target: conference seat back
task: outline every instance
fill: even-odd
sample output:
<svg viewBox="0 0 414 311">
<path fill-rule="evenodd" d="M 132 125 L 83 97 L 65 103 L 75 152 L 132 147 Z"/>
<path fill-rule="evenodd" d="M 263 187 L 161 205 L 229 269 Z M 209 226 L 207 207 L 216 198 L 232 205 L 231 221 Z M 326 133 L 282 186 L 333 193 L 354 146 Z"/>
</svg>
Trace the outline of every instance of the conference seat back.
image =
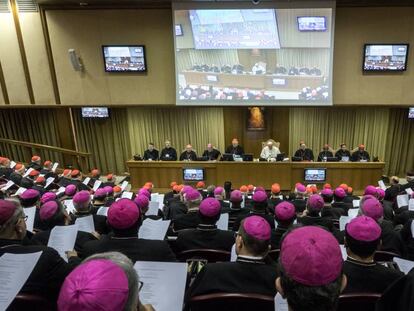
<svg viewBox="0 0 414 311">
<path fill-rule="evenodd" d="M 226 251 L 219 250 L 213 249 L 191 249 L 193 250 L 189 250 L 181 252 L 182 253 L 177 254 L 177 258 L 181 261 L 184 262 L 188 261 L 205 260 L 210 263 L 231 261 L 230 260 L 230 256 L 231 256 L 230 252 Z"/>
<path fill-rule="evenodd" d="M 190 301 L 188 306 L 186 306 L 185 310 L 198 311 L 251 311 L 255 310 L 266 311 L 274 311 L 274 297 L 257 294 L 243 293 L 216 293 L 214 294 L 207 294 L 193 297 Z"/>
<path fill-rule="evenodd" d="M 7 311 L 20 311 L 24 310 L 39 311 L 52 311 L 57 310 L 57 306 L 52 303 L 46 299 L 38 295 L 32 294 L 19 293 L 7 309 Z"/>
<path fill-rule="evenodd" d="M 385 251 L 376 251 L 374 256 L 374 260 L 378 262 L 392 262 L 394 257 L 401 257 L 399 254 L 391 252 Z"/>
<path fill-rule="evenodd" d="M 377 302 L 382 295 L 378 293 L 353 293 L 351 294 L 344 294 L 339 296 L 338 306 L 337 311 L 350 311 L 348 310 L 357 311 L 375 311 Z"/>
</svg>

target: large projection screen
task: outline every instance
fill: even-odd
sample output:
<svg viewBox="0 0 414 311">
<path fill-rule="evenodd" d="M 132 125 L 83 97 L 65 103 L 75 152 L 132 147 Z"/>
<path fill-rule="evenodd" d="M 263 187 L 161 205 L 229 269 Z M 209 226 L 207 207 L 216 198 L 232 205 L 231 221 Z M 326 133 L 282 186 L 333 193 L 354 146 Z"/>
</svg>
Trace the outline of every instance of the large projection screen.
<svg viewBox="0 0 414 311">
<path fill-rule="evenodd" d="M 186 106 L 243 106 L 259 105 L 288 106 L 325 106 L 332 105 L 332 83 L 334 32 L 335 2 L 288 3 L 277 3 L 265 2 L 259 5 L 243 2 L 193 2 L 189 3 L 181 2 L 173 4 L 173 25 L 181 25 L 183 34 L 179 36 L 174 35 L 176 82 L 176 104 Z"/>
</svg>

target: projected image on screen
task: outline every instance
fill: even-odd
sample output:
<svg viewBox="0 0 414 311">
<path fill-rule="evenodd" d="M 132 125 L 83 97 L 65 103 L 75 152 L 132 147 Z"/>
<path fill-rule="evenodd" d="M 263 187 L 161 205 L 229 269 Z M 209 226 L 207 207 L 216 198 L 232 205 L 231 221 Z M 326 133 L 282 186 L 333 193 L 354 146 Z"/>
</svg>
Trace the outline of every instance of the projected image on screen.
<svg viewBox="0 0 414 311">
<path fill-rule="evenodd" d="M 406 70 L 406 64 L 408 49 L 408 45 L 376 45 L 366 44 L 365 47 L 365 56 L 363 68 L 366 71 L 377 71 L 401 71 Z"/>
<path fill-rule="evenodd" d="M 105 63 L 105 71 L 110 72 L 121 72 L 126 71 L 139 72 L 143 72 L 147 70 L 145 60 L 145 53 L 144 46 L 103 46 L 104 59 Z"/>
<path fill-rule="evenodd" d="M 246 9 L 210 7 L 194 8 L 198 4 L 174 4 L 174 23 L 182 25 L 183 35 L 175 38 L 176 90 L 176 105 L 244 105 L 249 106 L 253 104 L 268 105 L 332 105 L 331 75 L 332 69 L 333 36 L 332 31 L 333 8 L 264 8 Z"/>
</svg>

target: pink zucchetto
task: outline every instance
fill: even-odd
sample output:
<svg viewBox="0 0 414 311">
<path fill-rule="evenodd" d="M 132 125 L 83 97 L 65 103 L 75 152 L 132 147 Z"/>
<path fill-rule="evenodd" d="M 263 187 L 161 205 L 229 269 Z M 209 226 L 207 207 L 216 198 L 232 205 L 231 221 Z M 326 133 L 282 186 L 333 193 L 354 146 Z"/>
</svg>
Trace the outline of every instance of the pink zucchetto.
<svg viewBox="0 0 414 311">
<path fill-rule="evenodd" d="M 55 193 L 53 192 L 47 192 L 43 194 L 41 198 L 40 202 L 43 204 L 49 201 L 56 200 L 57 197 Z"/>
<path fill-rule="evenodd" d="M 261 240 L 269 240 L 271 236 L 271 229 L 269 223 L 263 217 L 259 216 L 248 216 L 250 217 L 246 217 L 243 221 L 243 228 L 246 234 L 256 239 Z"/>
<path fill-rule="evenodd" d="M 20 198 L 23 200 L 28 200 L 35 199 L 35 198 L 40 196 L 40 192 L 34 189 L 26 189 L 20 196 Z"/>
<path fill-rule="evenodd" d="M 364 191 L 364 195 L 370 195 L 375 196 L 377 195 L 377 191 L 376 187 L 375 187 L 371 185 L 370 185 L 366 187 Z"/>
<path fill-rule="evenodd" d="M 40 220 L 44 221 L 49 219 L 53 217 L 57 212 L 59 207 L 57 202 L 55 201 L 48 201 L 41 206 L 39 213 Z"/>
<path fill-rule="evenodd" d="M 132 201 L 126 198 L 122 198 L 112 204 L 108 210 L 107 219 L 110 226 L 116 229 L 127 229 L 132 227 L 138 220 L 140 216 L 140 211 L 136 204 Z"/>
<path fill-rule="evenodd" d="M 298 183 L 300 184 L 297 184 L 295 188 L 296 192 L 301 193 L 306 193 L 306 187 L 302 184 Z"/>
<path fill-rule="evenodd" d="M 301 284 L 308 286 L 321 286 L 326 285 L 336 280 L 341 274 L 343 261 L 339 244 L 333 235 L 326 230 L 315 226 L 306 226 L 295 229 L 286 235 L 282 242 L 279 261 L 288 277 Z"/>
<path fill-rule="evenodd" d="M 191 189 L 185 193 L 184 197 L 186 201 L 195 201 L 200 199 L 201 198 L 201 194 L 196 190 L 195 189 Z"/>
<path fill-rule="evenodd" d="M 341 187 L 339 187 L 335 189 L 334 193 L 336 197 L 341 198 L 345 198 L 346 194 L 345 190 Z"/>
<path fill-rule="evenodd" d="M 367 242 L 371 242 L 379 239 L 382 232 L 380 227 L 375 220 L 370 217 L 364 216 L 358 216 L 350 221 L 345 228 L 346 233 L 354 239 L 358 241 Z"/>
<path fill-rule="evenodd" d="M 67 186 L 66 185 L 65 191 L 65 195 L 69 196 L 73 196 L 76 192 L 77 190 L 76 186 L 72 184 L 71 184 Z"/>
<path fill-rule="evenodd" d="M 16 210 L 16 206 L 13 202 L 5 200 L 0 199 L 0 226 L 6 223 L 13 215 Z"/>
<path fill-rule="evenodd" d="M 276 205 L 275 210 L 275 215 L 277 219 L 278 220 L 285 221 L 290 220 L 294 218 L 296 214 L 295 210 L 295 206 L 292 203 L 284 201 Z"/>
<path fill-rule="evenodd" d="M 307 206 L 315 210 L 321 210 L 324 206 L 324 201 L 322 197 L 316 194 L 310 196 L 307 201 Z"/>
<path fill-rule="evenodd" d="M 325 188 L 321 191 L 321 195 L 325 197 L 332 197 L 334 193 L 330 188 Z"/>
<path fill-rule="evenodd" d="M 144 195 L 137 195 L 134 200 L 135 204 L 139 207 L 141 211 L 144 209 L 148 208 L 149 204 L 149 199 Z"/>
<path fill-rule="evenodd" d="M 241 202 L 243 200 L 241 191 L 237 190 L 233 190 L 230 195 L 230 201 L 233 202 Z"/>
<path fill-rule="evenodd" d="M 78 204 L 82 204 L 86 203 L 90 201 L 90 193 L 88 191 L 84 190 L 75 194 L 73 198 L 73 203 Z"/>
<path fill-rule="evenodd" d="M 106 259 L 95 259 L 82 264 L 73 270 L 66 278 L 61 288 L 57 304 L 59 311 L 71 311 L 75 310 L 90 311 L 100 310 L 105 311 L 124 310 L 129 294 L 128 279 L 123 269 L 111 261 Z"/>
<path fill-rule="evenodd" d="M 266 192 L 260 191 L 256 191 L 253 195 L 252 200 L 255 202 L 265 202 L 267 200 L 267 196 Z"/>
<path fill-rule="evenodd" d="M 370 217 L 377 221 L 382 217 L 384 213 L 382 204 L 375 198 L 368 198 L 363 201 L 361 208 L 362 213 L 366 216 Z"/>
<path fill-rule="evenodd" d="M 214 195 L 223 195 L 224 191 L 224 188 L 222 187 L 216 187 L 214 190 Z"/>
<path fill-rule="evenodd" d="M 199 209 L 200 214 L 207 217 L 213 217 L 218 215 L 219 214 L 220 214 L 221 209 L 221 205 L 219 201 L 217 199 L 213 198 L 205 198 L 201 203 Z"/>
</svg>

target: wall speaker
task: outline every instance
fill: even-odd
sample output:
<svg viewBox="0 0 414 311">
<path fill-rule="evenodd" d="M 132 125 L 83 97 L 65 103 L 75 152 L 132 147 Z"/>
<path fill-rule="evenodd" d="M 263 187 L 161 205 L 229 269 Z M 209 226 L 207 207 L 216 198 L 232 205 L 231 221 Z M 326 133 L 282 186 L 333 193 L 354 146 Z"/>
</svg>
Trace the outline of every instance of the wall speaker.
<svg viewBox="0 0 414 311">
<path fill-rule="evenodd" d="M 83 71 L 84 69 L 84 67 L 80 58 L 77 54 L 75 50 L 76 49 L 70 49 L 68 50 L 69 56 L 69 58 L 73 68 L 76 71 Z"/>
</svg>

